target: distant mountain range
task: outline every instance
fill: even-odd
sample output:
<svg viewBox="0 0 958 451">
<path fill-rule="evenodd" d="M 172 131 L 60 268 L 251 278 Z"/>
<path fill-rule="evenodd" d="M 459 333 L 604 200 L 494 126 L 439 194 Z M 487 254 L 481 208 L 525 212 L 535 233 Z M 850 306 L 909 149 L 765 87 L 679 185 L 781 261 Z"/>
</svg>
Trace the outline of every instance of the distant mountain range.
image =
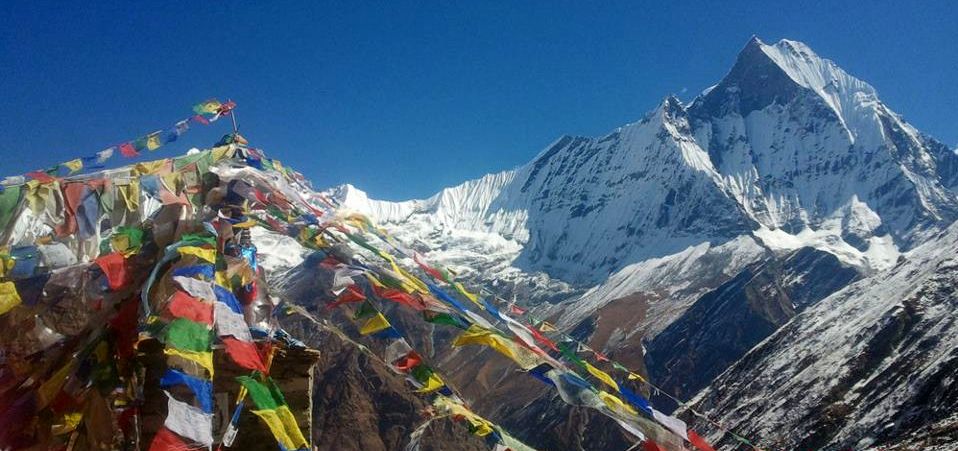
<svg viewBox="0 0 958 451">
<path fill-rule="evenodd" d="M 687 104 L 670 96 L 642 118 L 598 138 L 562 136 L 521 167 L 448 187 L 428 199 L 392 202 L 374 200 L 350 184 L 325 191 L 347 206 L 371 216 L 409 245 L 460 272 L 467 282 L 482 281 L 505 297 L 513 297 L 606 353 L 644 370 L 659 385 L 769 449 L 857 449 L 880 445 L 919 449 L 958 449 L 958 401 L 958 332 L 955 287 L 958 265 L 953 257 L 958 231 L 958 157 L 952 149 L 915 129 L 881 101 L 875 89 L 801 43 L 785 39 L 769 46 L 755 37 L 747 43 L 727 75 Z M 541 406 L 553 401 L 491 395 L 486 414 L 501 421 L 530 445 L 575 449 L 600 426 L 575 415 L 548 418 Z M 446 360 L 464 381 L 475 377 L 455 354 Z M 543 425 L 573 425 L 559 438 Z M 735 443 L 715 433 L 710 438 L 730 450 Z M 266 257 L 284 253 L 260 246 Z M 654 402 L 670 403 L 652 393 Z"/>
</svg>

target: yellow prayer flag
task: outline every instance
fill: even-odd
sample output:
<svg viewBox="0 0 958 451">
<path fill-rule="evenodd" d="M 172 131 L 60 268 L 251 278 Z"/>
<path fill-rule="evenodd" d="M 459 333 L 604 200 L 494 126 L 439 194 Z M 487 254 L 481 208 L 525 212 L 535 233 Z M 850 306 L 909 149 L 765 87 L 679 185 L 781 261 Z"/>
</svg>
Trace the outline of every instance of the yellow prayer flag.
<svg viewBox="0 0 958 451">
<path fill-rule="evenodd" d="M 71 160 L 63 163 L 63 165 L 69 169 L 70 174 L 74 173 L 81 170 L 83 168 L 83 164 L 81 159 L 77 158 L 78 159 Z"/>
<path fill-rule="evenodd" d="M 0 285 L 0 315 L 3 315 L 18 305 L 22 302 L 15 285 L 13 282 L 2 282 Z"/>
<path fill-rule="evenodd" d="M 287 405 L 281 405 L 276 408 L 276 412 L 282 423 L 284 429 L 294 445 L 295 446 L 289 450 L 308 448 L 308 444 L 299 427 L 294 416 L 291 412 Z"/>
<path fill-rule="evenodd" d="M 41 409 L 49 405 L 60 391 L 67 378 L 72 372 L 74 368 L 74 361 L 72 360 L 56 372 L 37 389 L 37 395 L 38 409 Z"/>
<path fill-rule="evenodd" d="M 297 446 L 287 433 L 282 421 L 275 410 L 270 410 L 265 409 L 261 410 L 252 410 L 252 412 L 264 422 L 278 442 L 282 445 L 284 449 L 291 450 L 297 449 Z"/>
<path fill-rule="evenodd" d="M 231 291 L 232 291 L 232 285 L 230 277 L 227 275 L 226 271 L 216 271 L 214 275 L 214 280 L 216 284 Z"/>
<path fill-rule="evenodd" d="M 169 159 L 162 159 L 153 161 L 141 162 L 135 165 L 133 169 L 133 176 L 153 174 L 160 172 L 168 167 Z"/>
<path fill-rule="evenodd" d="M 74 431 L 79 425 L 82 420 L 83 416 L 81 412 L 72 412 L 64 414 L 60 420 L 52 425 L 51 433 L 55 435 L 63 435 Z"/>
<path fill-rule="evenodd" d="M 624 412 L 633 415 L 637 415 L 637 411 L 619 398 L 607 392 L 599 390 L 598 395 L 603 402 L 612 410 L 618 412 Z"/>
<path fill-rule="evenodd" d="M 558 330 L 555 326 L 548 322 L 544 321 L 539 325 L 539 330 L 542 332 L 554 332 Z"/>
<path fill-rule="evenodd" d="M 137 211 L 139 206 L 140 190 L 139 177 L 135 177 L 130 180 L 128 184 L 118 185 L 117 186 L 120 196 L 123 200 L 126 210 L 132 212 Z"/>
<path fill-rule="evenodd" d="M 15 260 L 5 251 L 1 251 L 0 254 L 0 277 L 4 277 L 8 272 L 12 270 L 15 264 Z"/>
<path fill-rule="evenodd" d="M 582 361 L 585 365 L 588 372 L 595 377 L 610 387 L 619 392 L 619 389 L 617 384 L 610 375 L 600 369 L 597 368 L 585 361 Z"/>
<path fill-rule="evenodd" d="M 163 350 L 165 354 L 179 357 L 196 363 L 208 371 L 211 379 L 214 373 L 213 360 L 213 356 L 212 352 L 201 352 L 175 349 L 167 347 Z"/>
<path fill-rule="evenodd" d="M 246 221 L 238 223 L 232 225 L 233 228 L 246 229 L 251 228 L 257 225 L 258 224 L 255 220 L 251 219 L 247 219 Z"/>
<path fill-rule="evenodd" d="M 456 347 L 467 345 L 481 345 L 490 347 L 512 360 L 522 368 L 527 370 L 539 365 L 539 358 L 529 350 L 520 347 L 510 340 L 491 330 L 485 329 L 475 324 L 473 324 L 455 339 L 452 345 Z"/>
<path fill-rule="evenodd" d="M 178 193 L 178 183 L 180 179 L 180 173 L 176 172 L 172 172 L 165 175 L 160 176 L 160 179 L 163 184 L 172 195 Z"/>
<path fill-rule="evenodd" d="M 369 272 L 364 273 L 364 274 L 371 284 L 372 284 L 378 288 L 384 289 L 387 288 L 379 279 Z"/>
<path fill-rule="evenodd" d="M 628 377 L 629 380 L 638 380 L 643 382 L 647 382 L 646 381 L 642 376 L 638 374 L 633 372 L 629 372 Z"/>
<path fill-rule="evenodd" d="M 441 388 L 445 385 L 441 378 L 440 378 L 435 374 L 430 374 L 428 379 L 421 389 L 415 390 L 419 393 L 428 393 L 432 392 Z"/>
<path fill-rule="evenodd" d="M 456 290 L 461 294 L 474 303 L 480 305 L 478 301 L 478 297 L 465 289 L 465 287 L 459 282 L 454 282 L 453 285 Z"/>
<path fill-rule="evenodd" d="M 227 145 L 228 146 L 222 146 L 213 148 L 211 153 L 213 162 L 218 162 L 218 161 L 232 156 L 233 150 L 231 146 Z"/>
<path fill-rule="evenodd" d="M 366 321 L 360 329 L 360 335 L 369 335 L 386 329 L 392 326 L 382 314 L 377 312 L 377 314 Z"/>
<path fill-rule="evenodd" d="M 206 261 L 210 263 L 216 263 L 216 249 L 209 249 L 193 246 L 184 246 L 177 249 L 181 256 L 192 255 L 196 257 Z"/>
<path fill-rule="evenodd" d="M 146 145 L 148 150 L 152 151 L 158 148 L 162 145 L 160 137 L 161 132 L 157 131 L 152 133 L 147 137 L 147 141 Z"/>
</svg>

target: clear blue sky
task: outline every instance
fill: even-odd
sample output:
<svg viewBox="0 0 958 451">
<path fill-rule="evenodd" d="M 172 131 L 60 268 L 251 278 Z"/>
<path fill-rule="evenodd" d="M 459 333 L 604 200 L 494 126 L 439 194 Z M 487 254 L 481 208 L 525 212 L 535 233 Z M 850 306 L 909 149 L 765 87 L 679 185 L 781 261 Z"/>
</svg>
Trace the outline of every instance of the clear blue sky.
<svg viewBox="0 0 958 451">
<path fill-rule="evenodd" d="M 291 2 L 208 1 L 116 3 L 0 1 L 0 174 L 10 175 L 48 166 L 169 125 L 188 115 L 191 104 L 209 97 L 235 98 L 241 131 L 257 146 L 301 170 L 319 186 L 350 182 L 383 199 L 424 197 L 449 184 L 523 164 L 560 134 L 599 135 L 642 116 L 671 92 L 686 100 L 721 78 L 752 33 L 771 43 L 785 37 L 802 41 L 877 88 L 883 100 L 922 130 L 955 147 L 958 142 L 958 9 L 953 2 L 761 2 L 761 6 L 726 2 L 638 2 L 480 1 L 438 2 L 387 0 L 383 1 Z M 229 129 L 227 121 L 205 130 L 191 132 L 178 142 L 156 151 L 155 157 L 176 155 L 193 146 L 207 146 Z"/>
</svg>

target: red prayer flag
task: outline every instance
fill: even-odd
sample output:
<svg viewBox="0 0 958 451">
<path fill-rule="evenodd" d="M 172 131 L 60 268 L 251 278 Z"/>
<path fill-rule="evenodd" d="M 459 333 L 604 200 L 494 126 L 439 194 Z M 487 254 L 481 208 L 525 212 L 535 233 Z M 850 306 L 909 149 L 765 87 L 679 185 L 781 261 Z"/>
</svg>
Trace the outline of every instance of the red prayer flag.
<svg viewBox="0 0 958 451">
<path fill-rule="evenodd" d="M 421 255 L 418 252 L 413 255 L 414 260 L 422 269 L 433 277 L 439 280 L 444 280 L 442 273 L 436 269 L 430 266 L 423 260 Z"/>
<path fill-rule="evenodd" d="M 227 353 L 233 361 L 239 366 L 247 369 L 260 371 L 265 374 L 267 371 L 263 363 L 258 351 L 253 343 L 241 341 L 231 336 L 221 338 Z"/>
<path fill-rule="evenodd" d="M 664 449 L 651 440 L 646 440 L 643 444 L 643 450 L 646 451 L 665 451 Z"/>
<path fill-rule="evenodd" d="M 596 360 L 603 362 L 607 362 L 610 360 L 603 354 L 598 352 L 594 352 L 594 357 L 595 355 Z"/>
<path fill-rule="evenodd" d="M 45 172 L 41 171 L 34 171 L 26 174 L 25 175 L 42 183 L 50 183 L 56 179 Z"/>
<path fill-rule="evenodd" d="M 552 341 L 546 337 L 533 327 L 527 327 L 527 328 L 536 340 L 542 344 L 557 352 L 561 352 L 560 351 L 556 344 Z"/>
<path fill-rule="evenodd" d="M 131 143 L 127 142 L 119 146 L 119 150 L 124 157 L 132 158 L 138 156 L 139 154 L 135 149 Z"/>
<path fill-rule="evenodd" d="M 139 303 L 137 298 L 132 298 L 124 301 L 121 305 L 116 315 L 109 321 L 109 325 L 115 340 L 116 354 L 123 360 L 127 360 L 135 356 L 135 346 L 138 336 L 137 328 Z"/>
<path fill-rule="evenodd" d="M 119 253 L 114 252 L 109 254 L 104 255 L 96 259 L 95 262 L 106 276 L 108 283 L 110 289 L 115 291 L 129 284 L 131 280 L 131 275 L 127 269 L 126 259 Z"/>
<path fill-rule="evenodd" d="M 521 308 L 514 304 L 510 304 L 510 311 L 515 314 L 520 315 L 525 314 L 526 310 Z"/>
<path fill-rule="evenodd" d="M 691 444 L 697 448 L 702 451 L 716 451 L 713 447 L 693 430 L 689 429 L 687 432 L 688 438 Z"/>
<path fill-rule="evenodd" d="M 404 305 L 417 311 L 422 311 L 426 308 L 425 303 L 420 300 L 415 298 L 409 294 L 397 289 L 387 288 L 385 289 L 374 286 L 374 289 L 378 297 Z"/>
<path fill-rule="evenodd" d="M 393 362 L 393 365 L 396 370 L 403 372 L 407 372 L 411 370 L 417 366 L 422 363 L 421 357 L 414 351 L 410 351 L 409 353 Z"/>
<path fill-rule="evenodd" d="M 359 302 L 365 300 L 366 296 L 362 292 L 358 285 L 353 284 L 347 287 L 345 291 L 338 296 L 335 302 L 328 304 L 327 308 L 331 309 L 347 303 Z"/>
<path fill-rule="evenodd" d="M 255 280 L 248 285 L 242 287 L 237 291 L 236 296 L 239 301 L 245 306 L 252 304 L 258 297 L 258 286 Z"/>
<path fill-rule="evenodd" d="M 183 291 L 176 291 L 168 304 L 168 310 L 173 317 L 187 319 L 192 321 L 209 325 L 213 325 L 213 304 L 205 303 Z"/>
<path fill-rule="evenodd" d="M 177 451 L 200 450 L 206 449 L 205 447 L 192 445 L 189 444 L 183 439 L 173 432 L 164 427 L 163 427 L 156 433 L 148 451 Z"/>
<path fill-rule="evenodd" d="M 205 125 L 209 125 L 210 122 L 204 117 L 202 115 L 196 114 L 198 115 L 195 115 L 190 119 L 201 124 Z"/>
</svg>

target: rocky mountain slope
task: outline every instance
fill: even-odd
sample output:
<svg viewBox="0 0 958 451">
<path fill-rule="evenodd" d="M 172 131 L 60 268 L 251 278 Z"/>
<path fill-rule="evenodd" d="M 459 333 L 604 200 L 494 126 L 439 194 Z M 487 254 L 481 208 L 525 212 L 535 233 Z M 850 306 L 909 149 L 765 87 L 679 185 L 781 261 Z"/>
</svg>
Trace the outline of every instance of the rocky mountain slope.
<svg viewBox="0 0 958 451">
<path fill-rule="evenodd" d="M 858 449 L 885 443 L 938 423 L 941 431 L 947 423 L 954 425 L 953 415 L 958 402 L 958 385 L 955 381 L 958 365 L 958 337 L 956 285 L 958 281 L 958 263 L 952 251 L 958 243 L 958 223 L 907 254 L 900 264 L 872 277 L 853 284 L 805 310 L 726 371 L 699 396 L 695 405 L 746 434 L 762 437 L 775 449 Z"/>
<path fill-rule="evenodd" d="M 731 396 L 719 397 L 732 382 L 726 375 L 713 379 L 734 364 L 739 374 L 760 370 L 750 349 L 772 335 L 823 311 L 823 301 L 837 309 L 834 293 L 859 278 L 858 287 L 902 270 L 901 259 L 911 257 L 958 218 L 958 157 L 947 147 L 915 129 L 880 100 L 875 89 L 798 42 L 785 40 L 770 46 L 755 38 L 748 42 L 725 77 L 687 104 L 671 96 L 640 120 L 597 138 L 562 136 L 521 167 L 447 188 L 427 199 L 398 202 L 376 201 L 348 184 L 325 191 L 344 205 L 373 217 L 407 245 L 456 270 L 467 284 L 478 283 L 506 298 L 514 297 L 568 332 L 575 331 L 594 348 L 652 373 L 653 379 L 686 397 L 706 387 L 703 405 L 715 412 L 735 412 Z M 758 408 L 749 411 L 759 439 L 792 416 L 760 413 Z M 848 443 L 855 433 L 824 426 L 825 435 L 806 429 L 808 443 Z M 871 437 L 888 441 L 920 426 L 915 421 Z M 771 394 L 784 380 L 775 379 L 763 390 L 752 386 L 752 395 L 775 403 Z M 846 334 L 863 335 L 871 325 L 850 320 Z M 871 411 L 853 399 L 839 413 Z M 868 384 L 854 371 L 846 385 Z M 504 398 L 500 410 L 522 410 Z"/>
</svg>

